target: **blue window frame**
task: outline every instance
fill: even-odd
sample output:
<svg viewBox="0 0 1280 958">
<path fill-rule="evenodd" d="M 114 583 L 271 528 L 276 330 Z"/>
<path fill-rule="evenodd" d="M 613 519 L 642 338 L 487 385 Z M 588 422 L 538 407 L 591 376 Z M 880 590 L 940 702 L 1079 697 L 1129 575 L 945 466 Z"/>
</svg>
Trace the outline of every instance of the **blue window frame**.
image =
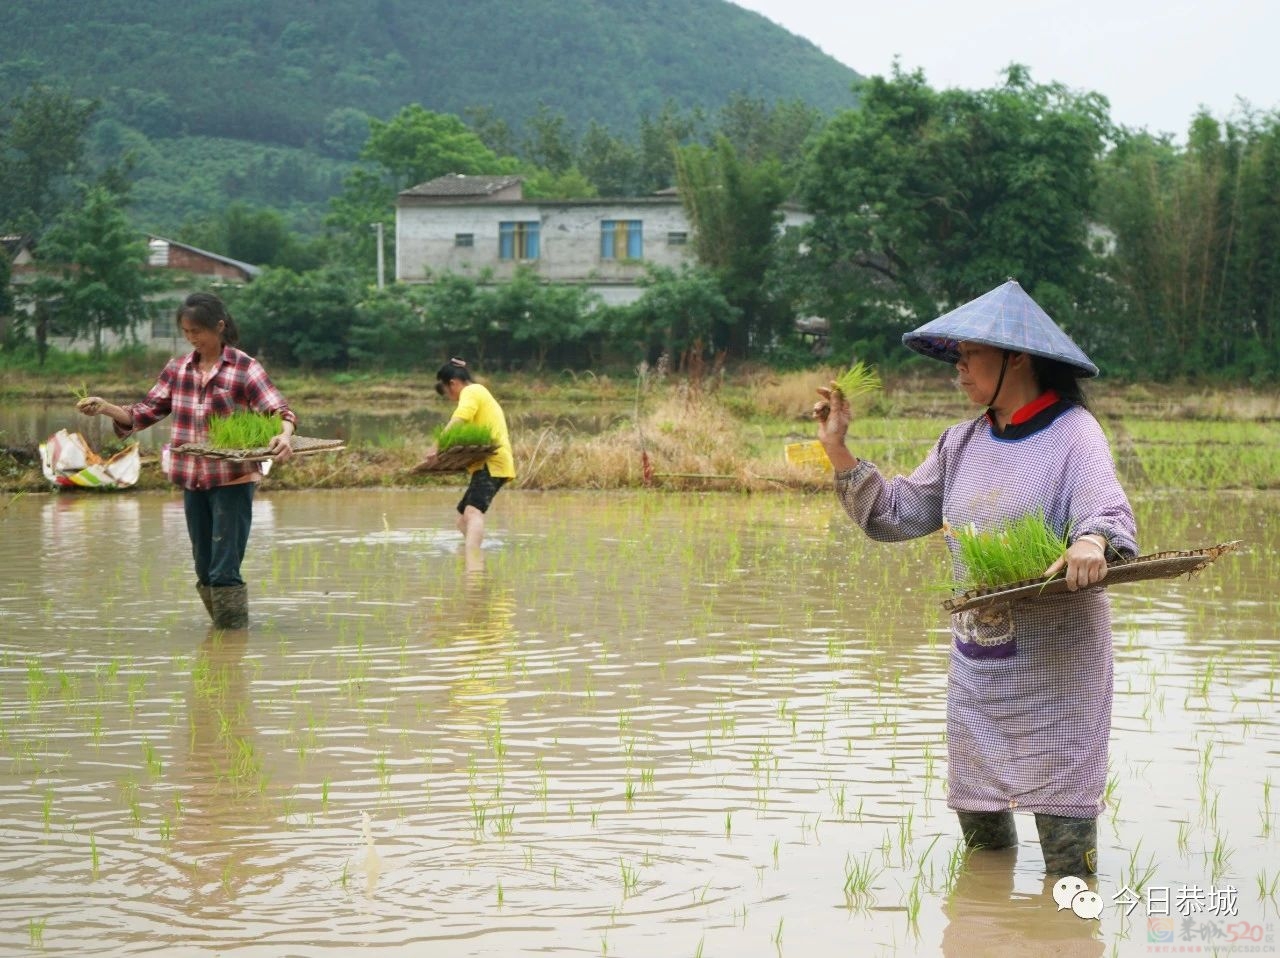
<svg viewBox="0 0 1280 958">
<path fill-rule="evenodd" d="M 638 260 L 643 258 L 643 225 L 641 220 L 601 220 L 601 260 L 616 260 L 625 259 Z"/>
<path fill-rule="evenodd" d="M 500 241 L 499 256 L 501 260 L 535 260 L 539 258 L 539 221 L 502 221 L 500 225 Z"/>
</svg>

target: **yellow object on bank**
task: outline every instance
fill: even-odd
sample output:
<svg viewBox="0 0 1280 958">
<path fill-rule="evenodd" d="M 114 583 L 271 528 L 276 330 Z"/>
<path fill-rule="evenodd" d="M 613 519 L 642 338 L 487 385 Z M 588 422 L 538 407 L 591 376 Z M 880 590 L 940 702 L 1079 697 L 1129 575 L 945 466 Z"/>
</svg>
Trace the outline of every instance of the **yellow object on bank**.
<svg viewBox="0 0 1280 958">
<path fill-rule="evenodd" d="M 785 459 L 788 464 L 799 467 L 814 467 L 829 472 L 834 468 L 820 442 L 813 440 L 804 442 L 790 443 L 785 446 Z"/>
</svg>

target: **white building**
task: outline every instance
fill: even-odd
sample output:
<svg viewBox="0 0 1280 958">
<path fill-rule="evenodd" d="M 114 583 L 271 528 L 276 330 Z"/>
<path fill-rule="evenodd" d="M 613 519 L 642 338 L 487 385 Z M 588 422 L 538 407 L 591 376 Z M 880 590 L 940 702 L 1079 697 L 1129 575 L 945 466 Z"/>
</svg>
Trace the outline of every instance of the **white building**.
<svg viewBox="0 0 1280 958">
<path fill-rule="evenodd" d="M 586 285 L 608 304 L 627 304 L 639 298 L 647 265 L 677 268 L 695 259 L 689 245 L 691 228 L 678 194 L 671 189 L 646 197 L 570 200 L 524 200 L 520 176 L 489 176 L 450 174 L 400 192 L 396 201 L 395 272 L 397 282 L 428 282 L 441 272 L 476 276 L 487 270 L 495 283 L 511 279 L 519 266 L 531 267 L 547 282 Z M 806 222 L 812 217 L 794 209 L 785 211 L 784 227 Z"/>
</svg>

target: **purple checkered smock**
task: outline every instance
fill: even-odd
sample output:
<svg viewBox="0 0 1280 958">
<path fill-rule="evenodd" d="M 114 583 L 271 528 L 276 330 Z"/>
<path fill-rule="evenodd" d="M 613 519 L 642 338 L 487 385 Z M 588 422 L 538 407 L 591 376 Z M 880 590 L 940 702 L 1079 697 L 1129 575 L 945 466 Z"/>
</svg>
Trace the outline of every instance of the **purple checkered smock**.
<svg viewBox="0 0 1280 958">
<path fill-rule="evenodd" d="M 1101 586 L 1080 593 L 1049 597 L 952 615 L 947 707 L 949 807 L 971 811 L 1015 809 L 1075 817 L 1097 816 L 1106 779 L 1113 683 L 1113 658 L 1109 596 Z M 866 460 L 835 476 L 836 493 L 847 513 L 873 540 L 899 541 L 936 532 L 946 520 L 953 528 L 972 522 L 980 529 L 992 528 L 1042 508 L 1050 525 L 1074 538 L 1090 533 L 1104 534 L 1116 554 L 1136 556 L 1136 529 L 1131 507 L 1117 479 L 1108 444 L 1099 424 L 1085 408 L 1068 404 L 1049 424 L 1013 440 L 996 436 L 986 415 L 946 429 L 924 462 L 910 475 L 887 479 Z M 948 539 L 957 578 L 964 576 L 954 542 Z"/>
</svg>

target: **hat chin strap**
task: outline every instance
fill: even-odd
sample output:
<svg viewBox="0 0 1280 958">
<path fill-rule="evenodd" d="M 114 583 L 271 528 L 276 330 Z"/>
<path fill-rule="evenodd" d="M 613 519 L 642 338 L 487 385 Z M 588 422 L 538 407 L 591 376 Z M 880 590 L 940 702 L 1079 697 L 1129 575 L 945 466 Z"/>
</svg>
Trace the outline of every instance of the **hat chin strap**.
<svg viewBox="0 0 1280 958">
<path fill-rule="evenodd" d="M 1010 355 L 1010 351 L 1006 349 L 1002 351 L 1003 356 L 1002 361 L 1002 365 L 995 389 L 991 398 L 987 403 L 988 407 L 994 407 L 994 404 L 1000 392 L 1007 370 Z"/>
</svg>

